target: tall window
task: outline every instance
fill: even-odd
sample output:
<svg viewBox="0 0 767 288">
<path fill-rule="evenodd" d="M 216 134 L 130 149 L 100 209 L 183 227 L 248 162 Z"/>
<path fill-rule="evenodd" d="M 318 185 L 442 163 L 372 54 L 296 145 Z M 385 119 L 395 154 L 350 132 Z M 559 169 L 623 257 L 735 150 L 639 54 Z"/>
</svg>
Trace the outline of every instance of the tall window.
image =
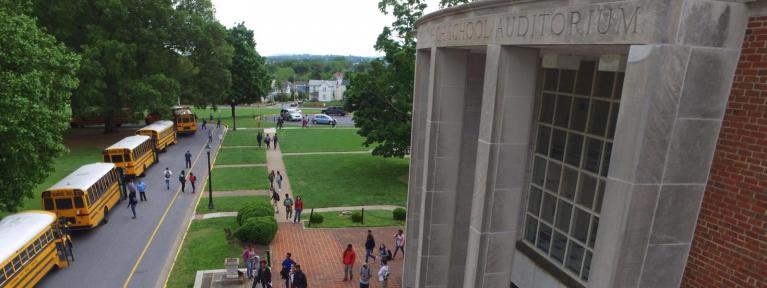
<svg viewBox="0 0 767 288">
<path fill-rule="evenodd" d="M 590 267 L 599 221 L 617 115 L 619 110 L 623 73 L 596 71 L 597 62 L 583 60 L 578 70 L 544 69 L 539 98 L 539 111 L 536 123 L 536 138 L 532 160 L 532 170 L 527 200 L 523 243 L 527 244 L 562 270 L 582 282 L 588 280 Z"/>
</svg>

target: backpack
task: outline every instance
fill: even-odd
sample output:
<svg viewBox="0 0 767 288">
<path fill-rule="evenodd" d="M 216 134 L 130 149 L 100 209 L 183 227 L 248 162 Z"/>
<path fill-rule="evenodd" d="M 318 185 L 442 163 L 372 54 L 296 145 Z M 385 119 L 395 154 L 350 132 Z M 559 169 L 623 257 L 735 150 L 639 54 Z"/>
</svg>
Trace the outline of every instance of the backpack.
<svg viewBox="0 0 767 288">
<path fill-rule="evenodd" d="M 392 255 L 392 253 L 390 249 L 387 249 L 386 252 L 387 253 L 385 257 L 386 262 L 391 261 L 393 253 Z"/>
<path fill-rule="evenodd" d="M 287 206 L 292 206 L 293 204 L 293 200 L 289 198 L 286 198 L 284 201 L 284 205 Z"/>
<path fill-rule="evenodd" d="M 165 175 L 164 173 L 165 178 L 170 178 L 171 176 L 171 172 L 169 170 L 165 170 Z"/>
</svg>

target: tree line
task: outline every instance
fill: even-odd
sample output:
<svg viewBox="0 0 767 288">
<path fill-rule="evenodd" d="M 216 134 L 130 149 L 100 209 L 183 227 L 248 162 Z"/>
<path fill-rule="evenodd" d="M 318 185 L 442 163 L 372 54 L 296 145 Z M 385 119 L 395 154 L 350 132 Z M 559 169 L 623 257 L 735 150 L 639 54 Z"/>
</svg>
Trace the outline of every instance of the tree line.
<svg viewBox="0 0 767 288">
<path fill-rule="evenodd" d="M 370 62 L 373 58 L 367 58 L 356 56 L 330 56 L 297 55 L 293 56 L 282 56 L 268 57 L 268 69 L 278 83 L 286 81 L 294 82 L 297 81 L 320 80 L 329 80 L 334 79 L 335 72 L 342 72 L 346 74 L 357 72 L 365 72 L 370 66 Z"/>
</svg>

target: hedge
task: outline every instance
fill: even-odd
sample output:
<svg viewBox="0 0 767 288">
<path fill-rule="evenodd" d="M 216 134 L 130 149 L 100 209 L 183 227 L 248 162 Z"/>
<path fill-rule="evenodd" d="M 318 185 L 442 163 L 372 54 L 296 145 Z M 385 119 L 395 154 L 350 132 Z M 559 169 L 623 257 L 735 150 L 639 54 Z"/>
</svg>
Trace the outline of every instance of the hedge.
<svg viewBox="0 0 767 288">
<path fill-rule="evenodd" d="M 406 220 L 406 210 L 403 208 L 397 208 L 392 211 L 393 216 L 393 219 L 397 220 L 402 221 Z"/>
<path fill-rule="evenodd" d="M 248 202 L 243 205 L 238 212 L 237 219 L 238 225 L 242 226 L 247 219 L 251 218 L 267 216 L 274 216 L 274 209 L 272 205 L 267 201 L 251 201 L 253 202 Z"/>
<path fill-rule="evenodd" d="M 239 227 L 235 233 L 235 236 L 239 239 L 246 242 L 251 242 L 263 245 L 267 245 L 272 241 L 276 234 L 277 230 L 277 223 L 274 217 L 270 215 L 271 216 L 252 217 L 245 220 L 243 225 Z"/>
</svg>

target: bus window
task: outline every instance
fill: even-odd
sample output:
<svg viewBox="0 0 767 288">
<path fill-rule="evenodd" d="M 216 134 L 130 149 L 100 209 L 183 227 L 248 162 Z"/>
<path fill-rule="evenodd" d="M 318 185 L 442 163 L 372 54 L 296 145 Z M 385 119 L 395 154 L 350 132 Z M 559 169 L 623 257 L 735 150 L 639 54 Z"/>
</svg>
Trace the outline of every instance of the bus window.
<svg viewBox="0 0 767 288">
<path fill-rule="evenodd" d="M 29 256 L 27 251 L 21 251 L 20 256 L 19 255 L 21 263 L 25 263 L 29 260 Z"/>
<path fill-rule="evenodd" d="M 34 245 L 35 249 L 39 251 L 42 250 L 42 241 L 38 238 L 34 243 Z"/>
<path fill-rule="evenodd" d="M 34 257 L 36 254 L 35 248 L 31 245 L 27 248 L 27 253 L 29 258 L 34 258 Z"/>
<path fill-rule="evenodd" d="M 79 196 L 75 196 L 74 199 L 75 208 L 84 208 L 83 198 Z"/>
<path fill-rule="evenodd" d="M 21 268 L 21 262 L 19 256 L 18 256 L 14 258 L 12 263 L 16 270 L 20 270 Z"/>
<path fill-rule="evenodd" d="M 12 264 L 10 263 L 6 265 L 4 269 L 5 270 L 5 274 L 9 277 L 13 275 L 14 270 Z"/>
<path fill-rule="evenodd" d="M 103 157 L 103 161 L 107 163 L 111 162 L 110 161 L 110 156 L 108 154 L 104 154 Z"/>
<path fill-rule="evenodd" d="M 60 210 L 71 209 L 72 209 L 72 203 L 71 198 L 63 198 L 59 199 L 56 199 L 56 208 Z"/>
<path fill-rule="evenodd" d="M 111 155 L 111 161 L 109 162 L 116 163 L 123 162 L 123 156 L 121 155 Z"/>
<path fill-rule="evenodd" d="M 0 272 L 0 285 L 4 283 L 6 281 L 6 277 L 5 276 L 2 272 L 1 270 Z"/>
<path fill-rule="evenodd" d="M 53 200 L 49 198 L 45 198 L 43 199 L 44 205 L 44 209 L 47 210 L 54 210 L 53 201 Z"/>
</svg>

